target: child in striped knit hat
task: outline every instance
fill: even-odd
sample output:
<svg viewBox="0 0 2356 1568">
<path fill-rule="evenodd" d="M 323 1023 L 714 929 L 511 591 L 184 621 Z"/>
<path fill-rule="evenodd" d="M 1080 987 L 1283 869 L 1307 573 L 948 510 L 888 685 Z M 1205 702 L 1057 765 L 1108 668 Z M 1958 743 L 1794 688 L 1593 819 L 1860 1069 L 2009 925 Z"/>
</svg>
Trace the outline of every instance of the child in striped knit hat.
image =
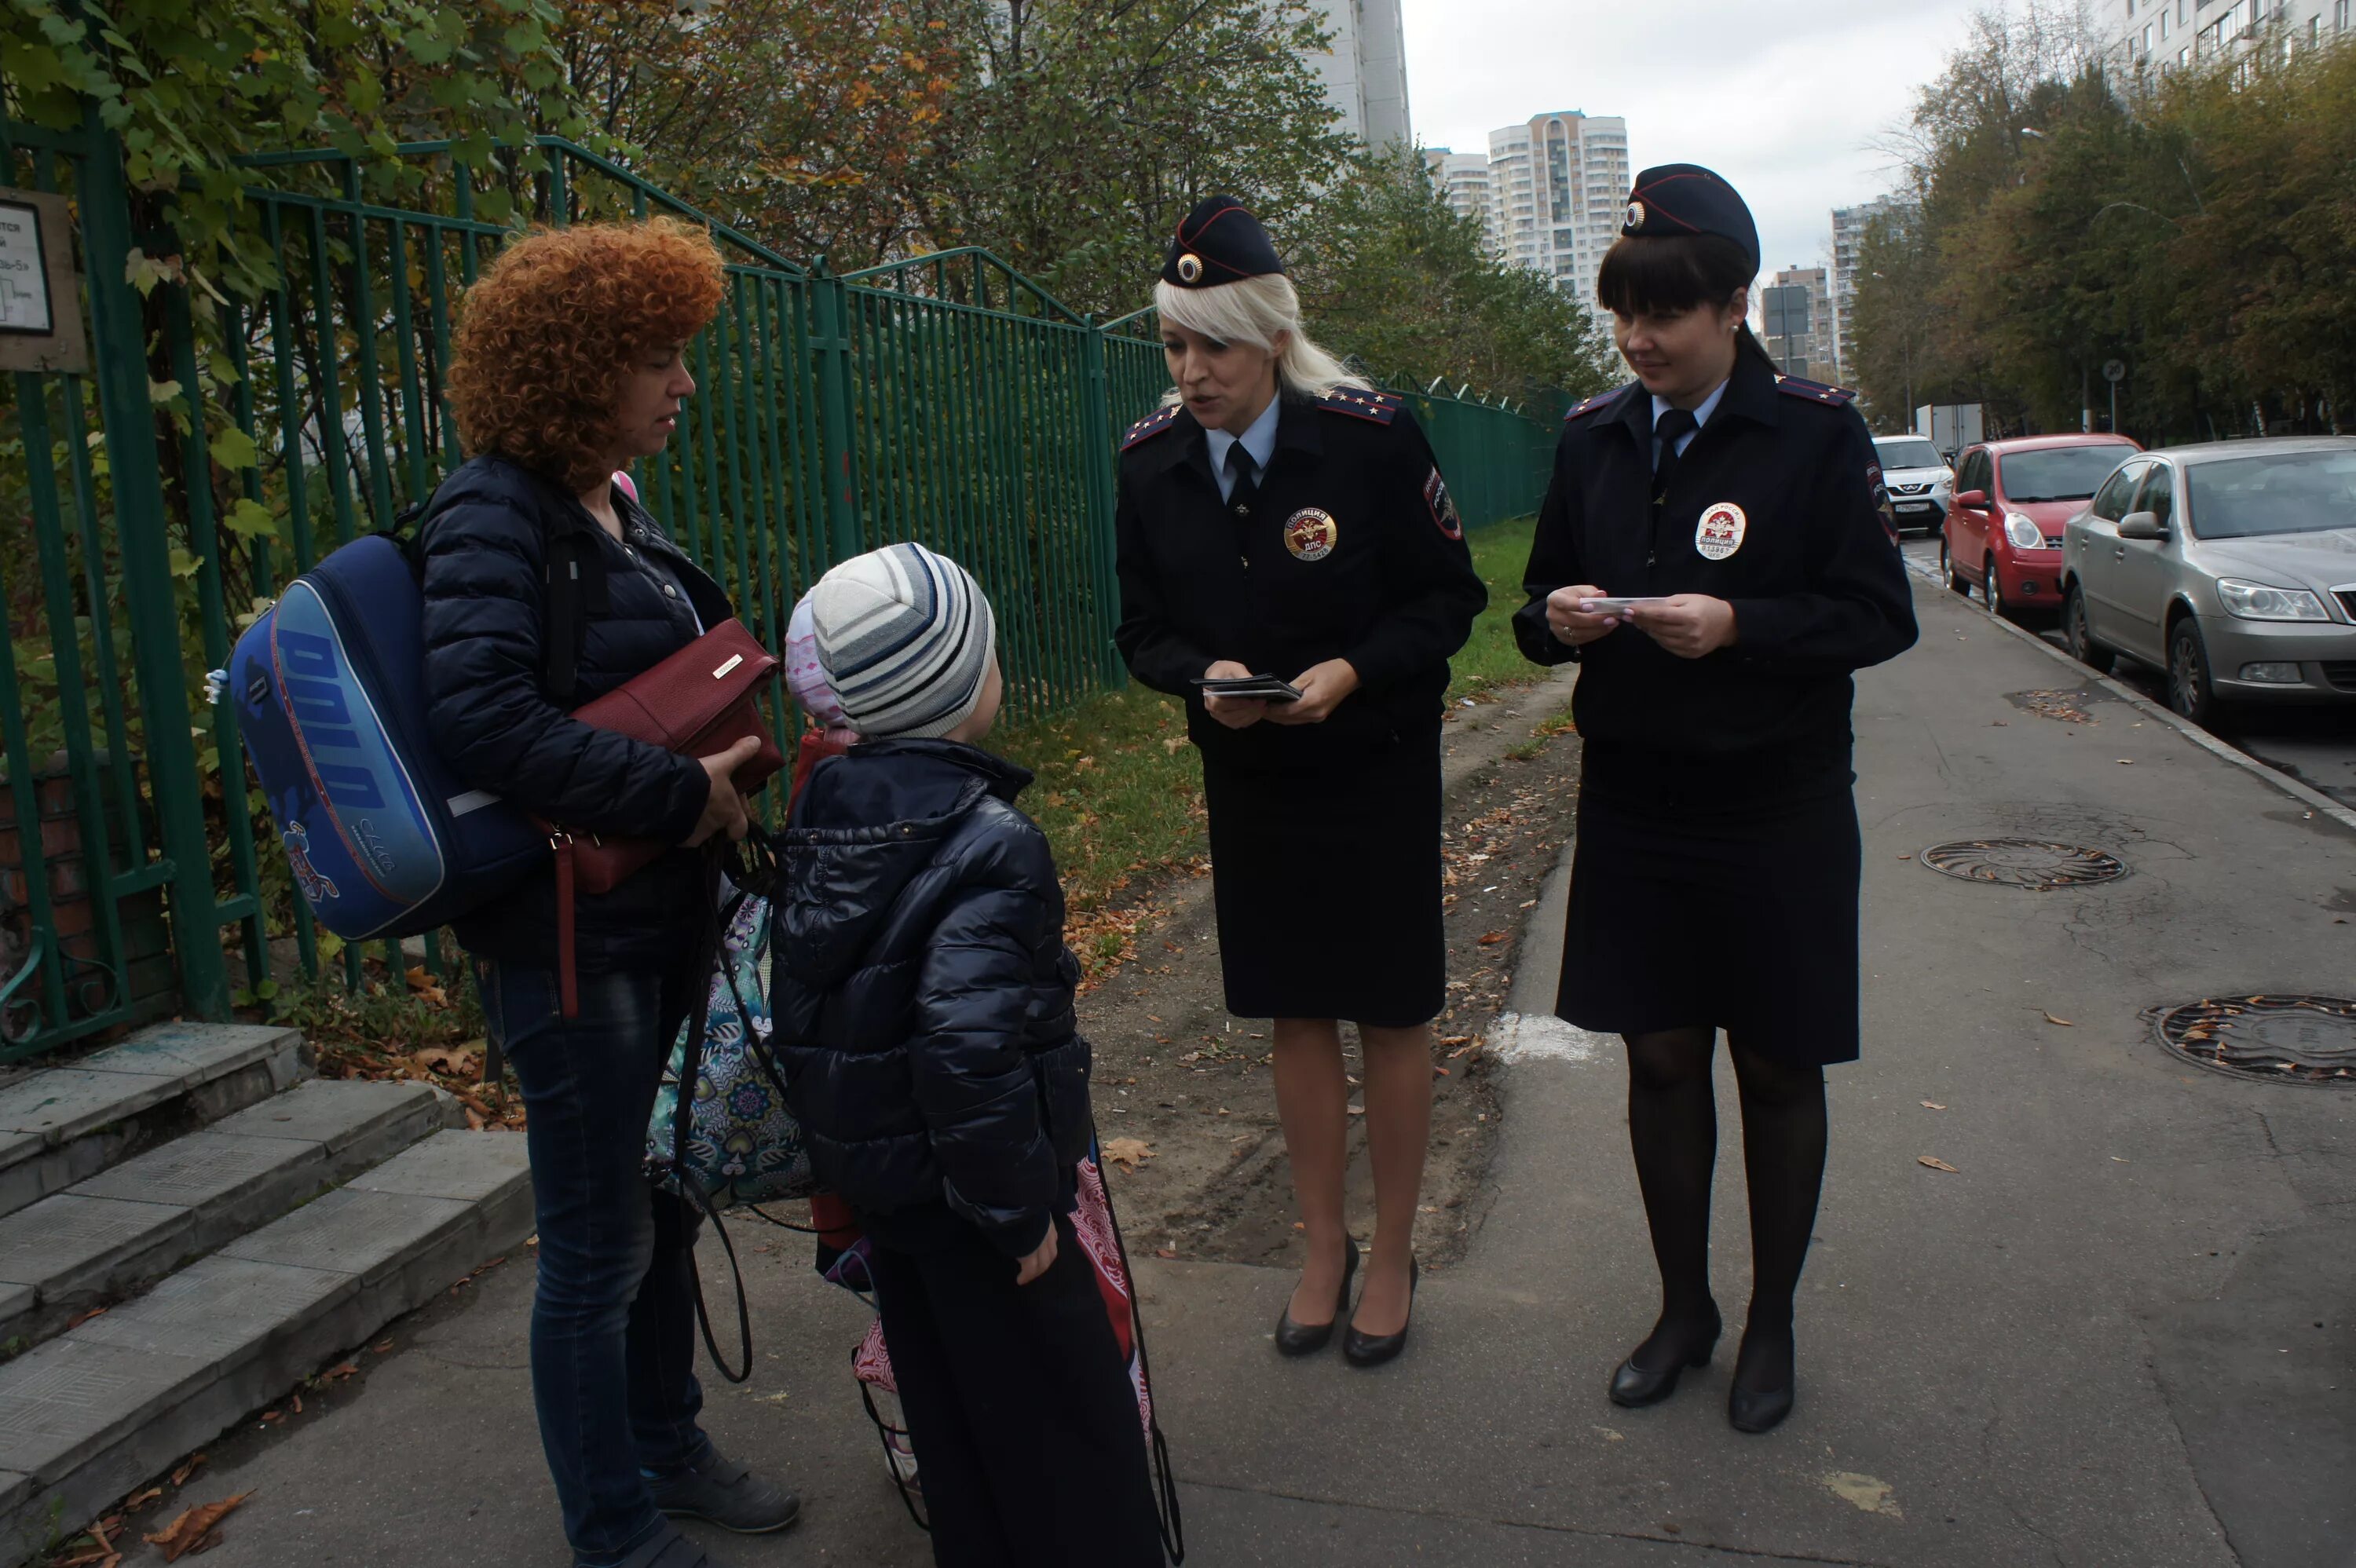
<svg viewBox="0 0 2356 1568">
<path fill-rule="evenodd" d="M 981 749 L 1003 692 L 990 603 L 958 565 L 911 542 L 868 553 L 834 567 L 809 594 L 817 656 L 856 746 L 818 764 L 794 803 L 782 841 L 772 1006 L 787 1091 L 820 1180 L 849 1203 L 869 1239 L 882 1325 L 916 1452 L 938 1562 L 1141 1568 L 1164 1563 L 1137 1399 L 1089 1261 L 1073 1227 L 1077 1166 L 1092 1143 L 1088 1047 L 1073 1013 L 1077 965 L 1063 944 L 1065 904 L 1046 837 L 1013 804 L 1033 775 Z"/>
</svg>

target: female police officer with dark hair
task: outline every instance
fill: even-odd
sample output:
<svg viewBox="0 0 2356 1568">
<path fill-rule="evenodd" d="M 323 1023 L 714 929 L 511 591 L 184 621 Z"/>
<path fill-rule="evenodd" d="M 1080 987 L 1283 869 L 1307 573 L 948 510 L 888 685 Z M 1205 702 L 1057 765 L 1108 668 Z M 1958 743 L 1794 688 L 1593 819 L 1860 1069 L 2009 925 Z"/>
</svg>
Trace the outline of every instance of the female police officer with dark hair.
<svg viewBox="0 0 2356 1568">
<path fill-rule="evenodd" d="M 1299 1355 L 1322 1348 L 1344 1313 L 1358 1254 L 1343 1219 L 1348 1096 L 1337 1019 L 1358 1024 L 1378 1218 L 1365 1282 L 1344 1343 L 1352 1364 L 1378 1365 L 1404 1347 L 1414 1285 L 1412 1234 L 1430 1116 L 1430 1021 L 1445 1001 L 1439 735 L 1449 663 L 1487 599 L 1430 447 L 1405 405 L 1350 375 L 1304 333 L 1296 293 L 1266 232 L 1232 197 L 1204 201 L 1181 222 L 1156 292 L 1173 394 L 1124 440 L 1117 523 L 1122 613 L 1117 642 L 1140 681 L 1187 699 L 1190 735 L 1202 754 L 1226 1006 L 1234 1014 L 1275 1019 L 1275 1085 L 1309 1255 L 1275 1339 L 1280 1352 Z M 1282 702 L 1204 690 L 1199 681 L 1256 676 L 1289 681 L 1301 696 Z"/>
<path fill-rule="evenodd" d="M 1624 1035 L 1630 1058 L 1630 1134 L 1664 1293 L 1657 1324 L 1612 1376 L 1612 1400 L 1644 1406 L 1671 1395 L 1682 1369 L 1708 1362 L 1722 1325 L 1708 1283 L 1708 1225 L 1717 1129 L 1710 1067 L 1717 1030 L 1725 1029 L 1740 1090 L 1752 1233 L 1753 1288 L 1728 1410 L 1739 1430 L 1766 1431 L 1790 1413 L 1795 1386 L 1792 1305 L 1819 1197 L 1827 1127 L 1822 1066 L 1858 1057 L 1859 834 L 1850 786 L 1852 673 L 1910 647 L 1917 630 L 1873 445 L 1847 393 L 1779 373 L 1744 323 L 1760 251 L 1751 214 L 1733 189 L 1708 170 L 1677 164 L 1640 175 L 1597 290 L 1636 382 L 1573 409 L 1561 433 L 1515 627 L 1523 652 L 1537 663 L 1581 662 L 1573 710 L 1585 752 L 1558 1013 L 1579 1027 Z"/>
</svg>

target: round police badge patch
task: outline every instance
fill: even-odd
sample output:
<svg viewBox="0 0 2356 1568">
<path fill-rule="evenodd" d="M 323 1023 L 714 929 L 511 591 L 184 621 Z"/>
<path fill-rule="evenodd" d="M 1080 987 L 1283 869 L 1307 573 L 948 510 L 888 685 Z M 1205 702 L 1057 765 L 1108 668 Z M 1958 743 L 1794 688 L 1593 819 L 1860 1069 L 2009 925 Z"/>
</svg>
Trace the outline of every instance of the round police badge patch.
<svg viewBox="0 0 2356 1568">
<path fill-rule="evenodd" d="M 1311 562 L 1324 560 L 1333 553 L 1338 541 L 1338 525 L 1330 514 L 1320 508 L 1304 507 L 1292 514 L 1284 524 L 1283 537 L 1286 547 L 1296 559 Z"/>
<path fill-rule="evenodd" d="M 1716 561 L 1726 560 L 1737 552 L 1742 544 L 1747 526 L 1746 515 L 1738 505 L 1729 502 L 1713 504 L 1702 512 L 1696 532 L 1695 544 L 1697 551 L 1707 560 Z"/>
<path fill-rule="evenodd" d="M 1438 469 L 1434 467 L 1430 473 L 1424 486 L 1424 497 L 1435 525 L 1451 540 L 1461 540 L 1463 536 L 1462 525 L 1456 507 Z"/>
<path fill-rule="evenodd" d="M 1203 275 L 1203 265 L 1201 258 L 1190 252 L 1180 255 L 1177 263 L 1177 272 L 1182 282 L 1190 284 L 1197 283 Z"/>
<path fill-rule="evenodd" d="M 1627 206 L 1623 231 L 1632 234 L 1642 229 L 1648 216 L 1644 202 L 1632 200 Z"/>
</svg>

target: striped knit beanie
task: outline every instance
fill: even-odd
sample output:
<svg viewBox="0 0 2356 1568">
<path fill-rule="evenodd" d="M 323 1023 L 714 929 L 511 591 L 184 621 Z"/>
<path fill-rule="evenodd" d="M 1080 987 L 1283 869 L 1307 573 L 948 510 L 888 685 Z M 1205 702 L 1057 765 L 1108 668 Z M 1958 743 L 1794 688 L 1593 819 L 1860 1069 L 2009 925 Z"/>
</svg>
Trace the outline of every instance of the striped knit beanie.
<svg viewBox="0 0 2356 1568">
<path fill-rule="evenodd" d="M 848 724 L 866 738 L 939 738 L 974 712 L 994 656 L 995 622 L 989 602 L 969 575 L 956 563 L 912 541 L 874 550 L 838 564 L 809 593 L 818 651 Z"/>
</svg>

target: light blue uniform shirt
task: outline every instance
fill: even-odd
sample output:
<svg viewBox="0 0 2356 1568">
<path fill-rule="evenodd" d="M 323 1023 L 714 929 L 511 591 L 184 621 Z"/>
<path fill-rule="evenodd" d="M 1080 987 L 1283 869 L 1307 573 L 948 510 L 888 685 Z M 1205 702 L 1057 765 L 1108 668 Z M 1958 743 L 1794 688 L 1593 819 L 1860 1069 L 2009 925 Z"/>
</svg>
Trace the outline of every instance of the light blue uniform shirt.
<svg viewBox="0 0 2356 1568">
<path fill-rule="evenodd" d="M 1271 457 L 1278 431 L 1280 406 L 1282 400 L 1280 396 L 1271 399 L 1268 406 L 1240 437 L 1220 429 L 1207 429 L 1208 453 L 1223 500 L 1230 496 L 1235 478 L 1227 464 L 1228 452 L 1239 441 L 1257 466 L 1256 473 L 1264 473 Z"/>
</svg>

